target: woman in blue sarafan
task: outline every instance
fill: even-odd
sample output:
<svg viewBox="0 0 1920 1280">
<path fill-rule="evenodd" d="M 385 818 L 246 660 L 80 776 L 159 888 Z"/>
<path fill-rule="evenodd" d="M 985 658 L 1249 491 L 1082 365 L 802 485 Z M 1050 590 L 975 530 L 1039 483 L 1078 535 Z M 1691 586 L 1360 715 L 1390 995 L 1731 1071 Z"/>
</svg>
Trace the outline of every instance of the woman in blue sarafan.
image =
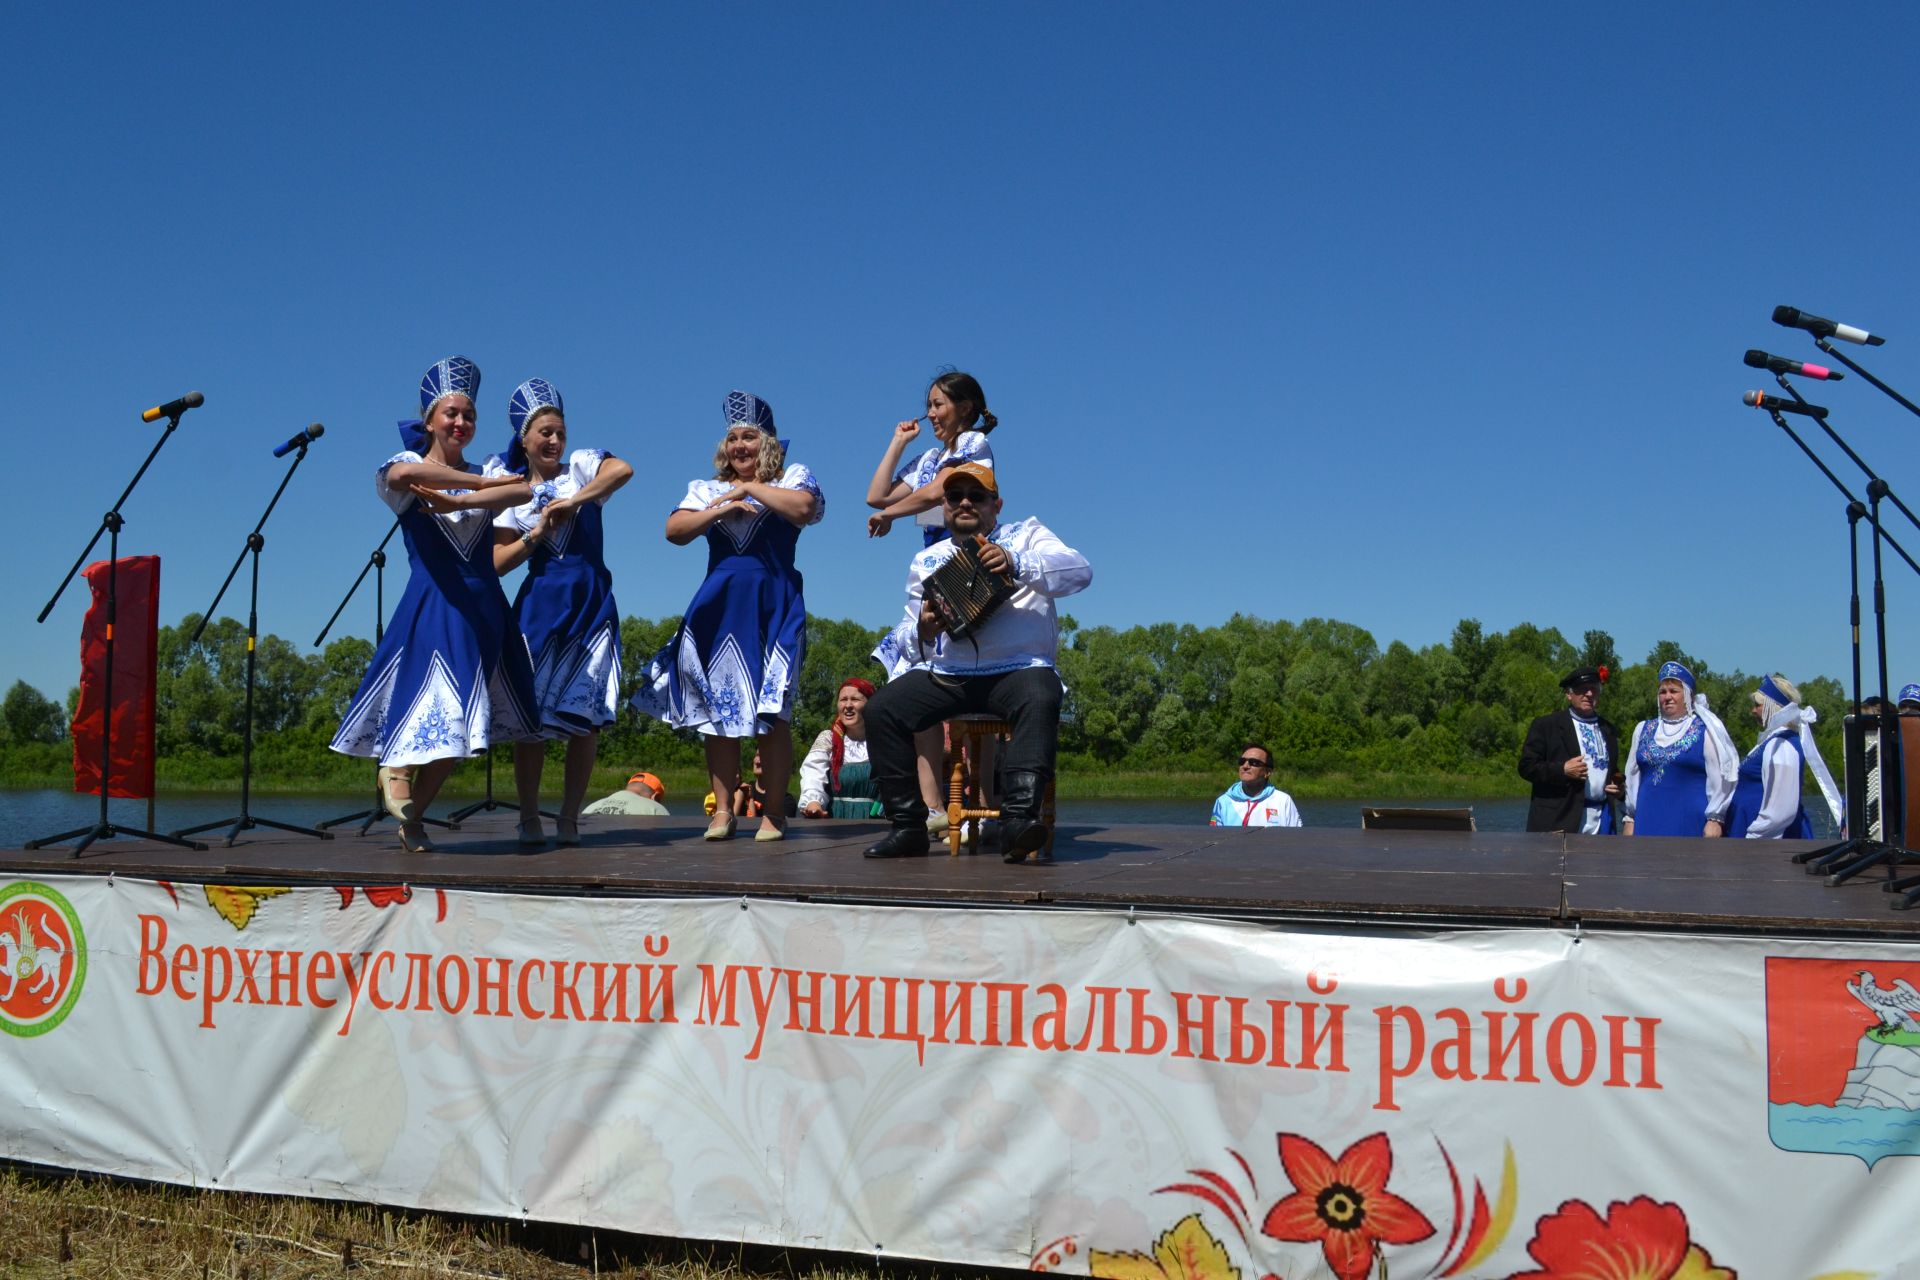
<svg viewBox="0 0 1920 1280">
<path fill-rule="evenodd" d="M 455 356 L 434 364 L 421 381 L 422 422 L 401 427 L 406 448 L 377 469 L 376 493 L 398 515 L 409 560 L 410 579 L 330 748 L 379 761 L 384 807 L 401 822 L 402 846 L 414 852 L 432 849 L 419 820 L 460 758 L 481 754 L 495 741 L 523 739 L 533 731 L 532 671 L 493 564 L 492 513 L 532 499 L 523 477 L 485 475 L 463 455 L 474 436 L 480 372 L 470 359 Z"/>
<path fill-rule="evenodd" d="M 795 551 L 800 530 L 820 520 L 826 504 L 817 481 L 805 466 L 787 463 L 769 405 L 746 392 L 732 391 L 723 402 L 727 431 L 714 456 L 715 477 L 695 480 L 666 523 L 666 539 L 678 546 L 706 536 L 709 567 L 673 639 L 653 658 L 632 703 L 636 709 L 678 727 L 701 732 L 714 795 L 731 796 L 740 784 L 740 738 L 756 737 L 763 764 L 762 776 L 768 795 L 785 796 L 792 770 L 791 705 L 804 653 L 806 615 Z M 784 839 L 785 819 L 778 805 L 768 807 L 755 838 L 765 841 Z M 722 811 L 705 833 L 709 840 L 729 839 L 735 832 L 735 817 Z"/>
<path fill-rule="evenodd" d="M 546 843 L 539 814 L 539 792 L 546 752 L 544 740 L 564 738 L 567 742 L 556 844 L 579 845 L 578 820 L 596 756 L 599 731 L 616 719 L 622 682 L 619 617 L 605 560 L 602 506 L 632 476 L 632 466 L 600 449 L 582 448 L 568 454 L 563 398 L 548 380 L 533 377 L 515 389 L 507 410 L 512 437 L 505 452 L 487 459 L 488 474 L 524 477 L 532 487 L 532 500 L 502 511 L 494 518 L 494 564 L 502 576 L 523 563 L 528 569 L 514 600 L 511 614 L 532 658 L 538 740 L 515 744 L 515 774 L 520 811 L 518 838 L 521 846 L 536 847 Z"/>
<path fill-rule="evenodd" d="M 1658 717 L 1636 724 L 1627 755 L 1624 834 L 1644 836 L 1722 837 L 1737 778 L 1739 755 L 1722 721 L 1712 711 L 1705 696 L 1696 692 L 1697 679 L 1685 665 L 1671 660 L 1658 669 L 1656 699 Z"/>
<path fill-rule="evenodd" d="M 1812 728 L 1819 718 L 1814 708 L 1802 706 L 1797 688 L 1778 673 L 1765 677 L 1752 697 L 1754 716 L 1764 728 L 1760 739 L 1740 765 L 1727 834 L 1734 838 L 1813 838 L 1813 830 L 1802 800 L 1802 766 L 1811 767 L 1837 827 L 1844 821 L 1840 795 L 1813 739 Z"/>
</svg>

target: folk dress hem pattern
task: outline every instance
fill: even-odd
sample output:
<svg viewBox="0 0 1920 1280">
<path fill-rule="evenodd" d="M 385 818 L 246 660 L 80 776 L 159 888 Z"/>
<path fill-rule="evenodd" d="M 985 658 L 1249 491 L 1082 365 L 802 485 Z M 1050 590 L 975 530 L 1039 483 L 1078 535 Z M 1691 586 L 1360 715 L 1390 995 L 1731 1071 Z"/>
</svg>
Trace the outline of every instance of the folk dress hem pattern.
<svg viewBox="0 0 1920 1280">
<path fill-rule="evenodd" d="M 775 720 L 790 720 L 795 687 L 804 655 L 806 619 L 802 577 L 793 564 L 800 528 L 750 499 L 708 528 L 709 567 L 674 637 L 653 657 L 632 706 L 674 727 L 726 738 L 754 737 L 769 730 Z M 774 487 L 808 492 L 816 499 L 810 525 L 823 516 L 826 502 L 812 473 L 802 464 L 789 464 Z M 701 511 L 735 487 L 726 481 L 695 480 L 676 510 Z"/>
<path fill-rule="evenodd" d="M 376 493 L 398 514 L 411 568 L 408 583 L 330 748 L 344 754 L 373 758 L 390 767 L 482 754 L 493 742 L 531 737 L 532 674 L 526 646 L 510 622 L 508 605 L 492 564 L 491 512 L 469 508 L 437 515 L 428 511 L 409 491 L 389 487 L 385 479 L 393 464 L 424 462 L 420 454 L 406 450 L 385 462 L 376 473 Z"/>
<path fill-rule="evenodd" d="M 534 545 L 525 576 L 512 604 L 512 616 L 531 656 L 533 693 L 539 736 L 550 739 L 583 735 L 614 722 L 619 707 L 622 681 L 619 616 L 604 558 L 603 497 L 575 507 L 573 516 L 546 533 Z M 557 499 L 573 497 L 594 479 L 609 454 L 599 449 L 576 449 L 565 468 L 551 480 L 535 484 L 533 501 L 501 512 L 493 518 L 493 527 L 521 534 L 532 528 L 543 509 Z M 488 474 L 506 474 L 505 462 L 497 455 L 487 461 Z"/>
</svg>

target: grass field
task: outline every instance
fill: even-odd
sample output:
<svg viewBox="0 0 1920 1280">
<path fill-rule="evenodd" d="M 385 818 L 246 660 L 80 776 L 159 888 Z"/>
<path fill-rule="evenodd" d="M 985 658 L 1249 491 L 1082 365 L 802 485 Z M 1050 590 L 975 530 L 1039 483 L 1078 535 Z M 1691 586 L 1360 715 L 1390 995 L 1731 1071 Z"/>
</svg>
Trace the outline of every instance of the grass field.
<svg viewBox="0 0 1920 1280">
<path fill-rule="evenodd" d="M 357 1274 L 369 1276 L 501 1280 L 571 1280 L 592 1276 L 647 1280 L 848 1280 L 886 1275 L 891 1280 L 932 1280 L 933 1270 L 907 1265 L 878 1268 L 846 1256 L 684 1242 L 578 1228 L 402 1211 L 339 1202 L 185 1189 L 0 1166 L 0 1274 L 15 1280 L 289 1280 Z"/>
</svg>

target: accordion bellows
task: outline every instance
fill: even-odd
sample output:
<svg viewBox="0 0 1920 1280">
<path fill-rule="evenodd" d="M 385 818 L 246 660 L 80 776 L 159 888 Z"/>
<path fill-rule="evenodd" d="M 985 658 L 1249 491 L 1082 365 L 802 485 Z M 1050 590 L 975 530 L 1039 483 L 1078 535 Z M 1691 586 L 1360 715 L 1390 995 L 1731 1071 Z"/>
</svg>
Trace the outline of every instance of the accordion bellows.
<svg viewBox="0 0 1920 1280">
<path fill-rule="evenodd" d="M 970 538 L 954 538 L 954 553 L 923 581 L 924 596 L 939 617 L 946 634 L 955 639 L 965 639 L 978 629 L 1018 588 L 1011 573 L 996 573 L 985 568 L 979 557 L 984 540 L 976 535 Z"/>
</svg>

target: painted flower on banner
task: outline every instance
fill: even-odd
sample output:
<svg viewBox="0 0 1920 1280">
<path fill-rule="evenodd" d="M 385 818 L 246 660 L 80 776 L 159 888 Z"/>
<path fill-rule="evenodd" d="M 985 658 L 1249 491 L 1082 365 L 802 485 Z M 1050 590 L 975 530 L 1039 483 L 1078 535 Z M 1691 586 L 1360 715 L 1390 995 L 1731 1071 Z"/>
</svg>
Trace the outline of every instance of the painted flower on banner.
<svg viewBox="0 0 1920 1280">
<path fill-rule="evenodd" d="M 290 887 L 242 886 L 228 886 L 208 885 L 203 889 L 208 903 L 239 932 L 245 930 L 262 903 L 271 898 L 290 893 Z"/>
<path fill-rule="evenodd" d="M 1392 1170 L 1392 1146 L 1384 1133 L 1371 1134 L 1348 1147 L 1337 1160 L 1308 1138 L 1284 1133 L 1278 1136 L 1281 1164 L 1296 1190 L 1269 1209 L 1262 1228 L 1266 1235 L 1288 1242 L 1319 1242 L 1331 1271 L 1341 1280 L 1361 1280 L 1372 1270 L 1378 1246 L 1416 1243 L 1435 1234 L 1433 1224 L 1410 1203 L 1385 1189 Z"/>
<path fill-rule="evenodd" d="M 1179 1221 L 1155 1240 L 1152 1253 L 1090 1251 L 1088 1257 L 1090 1275 L 1108 1280 L 1240 1280 L 1241 1272 L 1232 1263 L 1225 1245 L 1207 1230 L 1199 1214 L 1193 1214 Z"/>
<path fill-rule="evenodd" d="M 1539 1268 L 1514 1274 L 1509 1280 L 1735 1280 L 1735 1271 L 1716 1266 L 1703 1248 L 1692 1241 L 1687 1219 L 1681 1207 L 1642 1196 L 1628 1202 L 1612 1202 L 1604 1218 L 1589 1204 L 1576 1200 L 1564 1202 L 1555 1213 L 1540 1218 L 1527 1250 Z"/>
</svg>

